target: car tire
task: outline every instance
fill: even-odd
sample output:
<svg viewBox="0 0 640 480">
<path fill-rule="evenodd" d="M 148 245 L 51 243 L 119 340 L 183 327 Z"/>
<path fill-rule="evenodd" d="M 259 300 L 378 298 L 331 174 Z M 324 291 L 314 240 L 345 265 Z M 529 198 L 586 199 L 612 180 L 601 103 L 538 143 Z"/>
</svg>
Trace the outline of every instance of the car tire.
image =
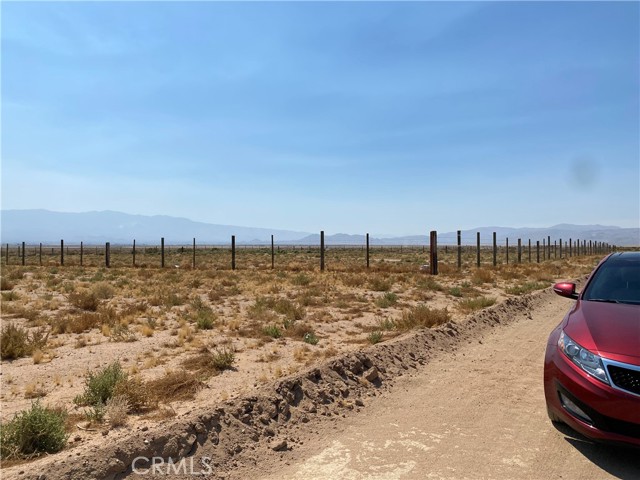
<svg viewBox="0 0 640 480">
<path fill-rule="evenodd" d="M 550 420 L 554 423 L 564 423 L 561 418 L 554 413 L 548 406 L 547 408 L 547 413 Z"/>
</svg>

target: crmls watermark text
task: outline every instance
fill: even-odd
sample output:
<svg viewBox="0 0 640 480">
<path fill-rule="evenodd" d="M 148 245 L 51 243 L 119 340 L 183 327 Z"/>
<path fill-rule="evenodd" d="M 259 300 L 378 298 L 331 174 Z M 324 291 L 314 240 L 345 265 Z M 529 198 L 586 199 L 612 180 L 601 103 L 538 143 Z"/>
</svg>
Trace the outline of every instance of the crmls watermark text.
<svg viewBox="0 0 640 480">
<path fill-rule="evenodd" d="M 145 475 L 149 474 L 158 475 L 172 475 L 176 474 L 191 475 L 206 475 L 214 472 L 210 464 L 211 460 L 209 457 L 202 457 L 199 462 L 192 458 L 184 458 L 176 462 L 170 458 L 167 460 L 161 457 L 154 457 L 150 458 L 141 456 L 134 459 L 131 465 L 133 473 L 140 475 Z"/>
</svg>

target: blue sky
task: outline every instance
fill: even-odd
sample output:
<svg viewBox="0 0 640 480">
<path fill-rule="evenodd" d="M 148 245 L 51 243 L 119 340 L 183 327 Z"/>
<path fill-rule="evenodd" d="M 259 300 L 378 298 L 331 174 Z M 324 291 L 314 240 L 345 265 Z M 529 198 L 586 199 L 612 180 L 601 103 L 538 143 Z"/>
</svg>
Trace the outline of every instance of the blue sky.
<svg viewBox="0 0 640 480">
<path fill-rule="evenodd" d="M 504 2 L 180 3 L 125 2 L 2 3 L 2 209 L 45 208 L 60 211 L 118 210 L 130 213 L 175 215 L 212 223 L 326 232 L 406 234 L 490 226 L 545 226 L 564 223 L 640 226 L 640 8 L 637 2 Z"/>
</svg>

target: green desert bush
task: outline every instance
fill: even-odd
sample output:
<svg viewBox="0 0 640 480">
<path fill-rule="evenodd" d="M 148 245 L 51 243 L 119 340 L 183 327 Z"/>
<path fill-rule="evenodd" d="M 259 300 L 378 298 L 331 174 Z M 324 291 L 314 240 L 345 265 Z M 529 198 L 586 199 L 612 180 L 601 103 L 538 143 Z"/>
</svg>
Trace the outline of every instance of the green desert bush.
<svg viewBox="0 0 640 480">
<path fill-rule="evenodd" d="M 65 430 L 66 412 L 61 410 L 44 407 L 36 400 L 29 410 L 18 413 L 12 420 L 0 425 L 0 454 L 3 460 L 10 459 L 21 459 L 30 458 L 47 453 L 56 453 L 65 447 L 68 436 Z"/>
<path fill-rule="evenodd" d="M 270 325 L 265 327 L 264 326 L 263 332 L 265 335 L 275 339 L 282 337 L 282 332 L 280 328 L 276 325 Z"/>
<path fill-rule="evenodd" d="M 85 388 L 83 393 L 74 398 L 74 403 L 81 406 L 104 406 L 109 399 L 113 396 L 117 383 L 127 380 L 127 374 L 122 368 L 119 362 L 117 361 L 96 372 L 89 372 L 85 378 Z"/>
<path fill-rule="evenodd" d="M 397 294 L 390 292 L 388 292 L 383 295 L 375 300 L 375 304 L 380 308 L 387 308 L 397 304 Z"/>
<path fill-rule="evenodd" d="M 318 344 L 319 340 L 315 333 L 311 331 L 304 334 L 303 339 L 304 342 L 311 345 L 315 345 Z"/>
<path fill-rule="evenodd" d="M 214 368 L 219 371 L 227 370 L 232 368 L 235 360 L 235 354 L 233 350 L 226 348 L 214 350 L 211 355 L 211 362 Z"/>
<path fill-rule="evenodd" d="M 377 330 L 372 332 L 367 336 L 367 338 L 368 342 L 372 344 L 376 344 L 382 341 L 383 335 L 381 331 Z"/>
</svg>

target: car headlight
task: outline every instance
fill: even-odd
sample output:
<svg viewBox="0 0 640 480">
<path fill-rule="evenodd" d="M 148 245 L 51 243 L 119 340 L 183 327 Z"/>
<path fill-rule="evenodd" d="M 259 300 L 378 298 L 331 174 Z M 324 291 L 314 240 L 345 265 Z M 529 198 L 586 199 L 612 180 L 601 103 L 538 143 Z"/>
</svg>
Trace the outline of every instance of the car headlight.
<svg viewBox="0 0 640 480">
<path fill-rule="evenodd" d="M 593 376 L 604 383 L 610 384 L 607 374 L 602 361 L 601 357 L 584 348 L 573 340 L 563 331 L 562 331 L 558 341 L 558 346 L 563 353 L 586 372 Z"/>
</svg>

